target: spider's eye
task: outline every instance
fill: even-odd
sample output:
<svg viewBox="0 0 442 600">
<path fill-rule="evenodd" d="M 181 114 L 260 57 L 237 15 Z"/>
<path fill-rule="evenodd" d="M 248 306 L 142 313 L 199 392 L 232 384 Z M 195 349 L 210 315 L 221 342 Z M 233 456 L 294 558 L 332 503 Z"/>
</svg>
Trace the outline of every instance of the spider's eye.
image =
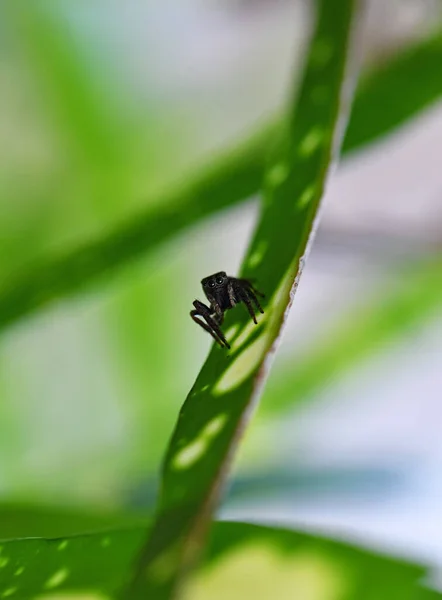
<svg viewBox="0 0 442 600">
<path fill-rule="evenodd" d="M 211 288 L 215 287 L 215 283 L 212 279 L 209 283 L 209 285 Z"/>
<path fill-rule="evenodd" d="M 217 285 L 218 284 L 222 284 L 224 280 L 223 279 L 222 277 L 218 277 L 216 280 Z"/>
</svg>

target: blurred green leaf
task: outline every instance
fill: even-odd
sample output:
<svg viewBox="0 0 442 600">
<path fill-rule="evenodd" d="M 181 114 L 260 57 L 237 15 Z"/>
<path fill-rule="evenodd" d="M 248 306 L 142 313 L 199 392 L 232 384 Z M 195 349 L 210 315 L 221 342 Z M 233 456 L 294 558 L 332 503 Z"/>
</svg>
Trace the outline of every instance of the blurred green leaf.
<svg viewBox="0 0 442 600">
<path fill-rule="evenodd" d="M 206 528 L 240 436 L 266 373 L 265 362 L 274 347 L 303 268 L 305 256 L 327 177 L 342 135 L 349 97 L 343 97 L 349 83 L 346 76 L 346 65 L 357 4 L 353 0 L 339 1 L 322 0 L 318 5 L 318 21 L 309 49 L 303 81 L 289 108 L 287 124 L 277 152 L 267 171 L 264 200 L 258 225 L 243 263 L 243 276 L 256 280 L 266 293 L 265 312 L 257 328 L 244 311 L 233 311 L 227 316 L 225 328 L 233 349 L 228 352 L 217 345 L 213 348 L 181 410 L 177 425 L 168 449 L 163 469 L 161 492 L 155 521 L 129 594 L 130 598 L 144 598 L 146 592 L 156 598 L 169 598 L 175 594 L 201 543 L 202 533 Z M 315 92 L 319 86 L 322 92 L 319 100 Z M 162 565 L 162 575 L 158 575 L 158 564 Z"/>
<path fill-rule="evenodd" d="M 89 228 L 91 220 L 100 232 L 128 211 L 128 200 L 134 196 L 134 180 L 138 183 L 136 170 L 140 168 L 134 152 L 130 117 L 125 114 L 118 81 L 108 82 L 109 76 L 103 75 L 104 66 L 94 51 L 88 48 L 62 7 L 37 1 L 29 5 L 21 0 L 6 2 L 5 9 L 8 24 L 19 36 L 19 47 L 26 57 L 26 64 L 36 82 L 36 87 L 46 102 L 46 110 L 55 121 L 57 135 L 62 138 L 62 150 L 68 158 L 62 188 L 81 187 L 74 207 L 81 228 Z M 158 286 L 158 274 L 154 275 L 141 285 L 140 278 L 128 278 L 123 291 L 100 313 L 106 321 L 105 335 L 109 338 L 109 361 L 116 361 L 111 367 L 117 374 L 133 423 L 143 423 L 143 445 L 149 440 L 152 464 L 157 462 L 161 444 L 155 444 L 155 436 L 163 435 L 171 428 L 162 429 L 161 424 L 165 402 L 160 405 L 144 401 L 147 389 L 153 397 L 160 392 L 157 382 L 163 375 L 172 349 L 168 342 L 167 329 L 172 327 L 172 320 L 165 322 L 162 328 L 154 327 L 157 302 L 164 307 L 173 299 L 159 297 L 164 287 Z M 52 218 L 52 233 L 57 237 L 56 228 L 68 229 L 68 236 L 76 238 L 76 225 L 65 215 L 67 198 L 63 198 L 53 203 L 53 213 L 61 218 Z M 150 155 L 158 152 L 160 141 L 157 136 L 155 127 L 151 127 L 149 157 L 143 151 L 143 172 L 152 174 Z M 150 344 L 157 349 L 146 367 L 145 350 Z M 27 258 L 32 254 L 32 245 L 20 241 Z M 153 119 L 146 105 L 143 116 L 145 122 Z M 139 320 L 140 306 L 146 316 L 144 320 Z M 131 401 L 134 397 L 143 399 L 142 403 Z"/>
<path fill-rule="evenodd" d="M 429 320 L 442 307 L 442 287 L 441 283 L 442 264 L 440 259 L 435 258 L 412 264 L 405 268 L 372 298 L 366 306 L 355 309 L 353 314 L 346 312 L 345 319 L 341 320 L 316 343 L 311 351 L 278 367 L 270 381 L 263 399 L 261 416 L 279 415 L 283 411 L 311 398 L 316 392 L 345 373 L 406 335 Z"/>
<path fill-rule="evenodd" d="M 353 109 L 352 117 L 343 146 L 343 152 L 356 149 L 383 136 L 441 98 L 442 90 L 442 72 L 440 68 L 442 56 L 442 35 L 440 33 L 408 48 L 390 62 L 377 67 L 373 72 L 362 79 Z"/>
<path fill-rule="evenodd" d="M 118 110 L 115 98 L 109 97 L 100 86 L 101 77 L 97 70 L 97 65 L 91 64 L 91 59 L 79 43 L 65 19 L 58 13 L 58 9 L 46 3 L 38 2 L 28 3 L 21 0 L 7 0 L 3 6 L 9 27 L 13 26 L 20 40 L 20 47 L 26 54 L 26 58 L 49 106 L 49 112 L 57 118 L 59 129 L 69 143 L 73 154 L 81 163 L 81 168 L 88 171 L 104 169 L 110 177 L 114 176 L 113 168 L 124 165 L 124 153 L 120 142 L 124 135 L 124 117 Z"/>
<path fill-rule="evenodd" d="M 151 208 L 129 219 L 113 231 L 76 249 L 67 251 L 62 255 L 37 263 L 0 286 L 0 328 L 4 328 L 24 316 L 54 301 L 81 291 L 91 282 L 116 271 L 122 266 L 153 249 L 166 240 L 211 214 L 240 202 L 256 193 L 259 188 L 269 146 L 276 128 L 273 123 L 233 150 L 228 151 L 192 180 L 178 185 L 169 193 L 165 193 L 161 199 L 155 198 L 155 209 Z M 442 60 L 442 37 L 438 35 L 415 46 L 371 74 L 362 85 L 357 97 L 345 144 L 346 151 L 354 150 L 390 131 L 438 99 L 442 92 L 442 78 L 439 66 Z M 378 119 L 380 111 L 383 117 Z"/>
<path fill-rule="evenodd" d="M 73 507 L 27 504 L 12 502 L 0 504 L 0 540 L 28 537 L 34 537 L 55 538 L 83 534 L 106 529 L 127 528 L 137 526 L 146 521 L 139 513 L 131 514 L 116 511 L 101 509 Z"/>
<path fill-rule="evenodd" d="M 204 563 L 191 584 L 189 597 L 193 600 L 216 600 L 220 598 L 265 600 L 269 598 L 307 600 L 427 600 L 441 598 L 440 593 L 423 588 L 421 581 L 425 574 L 425 568 L 407 561 L 369 551 L 344 543 L 282 529 L 241 523 L 220 522 L 215 524 Z M 114 597 L 123 584 L 144 535 L 144 527 L 117 531 L 104 531 L 90 535 L 49 539 L 20 539 L 1 542 L 0 561 L 0 595 L 20 600 L 57 593 L 58 597 L 66 595 L 72 598 L 84 596 L 102 598 L 103 594 Z"/>
</svg>

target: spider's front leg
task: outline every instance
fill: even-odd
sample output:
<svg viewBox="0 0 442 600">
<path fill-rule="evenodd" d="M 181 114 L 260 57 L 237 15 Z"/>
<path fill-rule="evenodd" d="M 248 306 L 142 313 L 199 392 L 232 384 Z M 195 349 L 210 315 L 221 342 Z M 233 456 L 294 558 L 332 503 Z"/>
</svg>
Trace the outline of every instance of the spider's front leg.
<svg viewBox="0 0 442 600">
<path fill-rule="evenodd" d="M 218 323 L 222 320 L 222 314 L 221 317 L 217 314 L 215 318 L 211 317 L 214 312 L 215 311 L 196 299 L 193 303 L 195 309 L 190 312 L 191 318 L 214 338 L 217 343 L 222 347 L 229 349 L 231 349 Z M 199 317 L 203 317 L 206 322 L 202 321 Z"/>
<path fill-rule="evenodd" d="M 236 296 L 245 304 L 250 315 L 254 323 L 257 324 L 255 312 L 253 305 L 254 304 L 259 311 L 263 314 L 264 312 L 259 302 L 256 294 L 263 295 L 254 288 L 249 280 L 245 279 L 234 279 L 233 282 L 233 288 Z"/>
</svg>

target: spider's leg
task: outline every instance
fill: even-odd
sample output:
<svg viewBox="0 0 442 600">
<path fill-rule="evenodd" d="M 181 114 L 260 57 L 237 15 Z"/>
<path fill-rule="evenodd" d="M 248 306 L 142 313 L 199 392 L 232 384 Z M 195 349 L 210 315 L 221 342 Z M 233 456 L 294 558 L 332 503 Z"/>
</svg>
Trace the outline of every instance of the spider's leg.
<svg viewBox="0 0 442 600">
<path fill-rule="evenodd" d="M 261 306 L 253 288 L 249 288 L 245 291 L 252 300 L 257 308 L 260 312 L 260 313 L 264 314 L 264 311 Z"/>
<path fill-rule="evenodd" d="M 219 325 L 223 325 L 222 324 L 224 320 L 224 313 L 222 312 L 216 312 L 213 318 L 215 322 Z"/>
<path fill-rule="evenodd" d="M 245 286 L 253 291 L 255 295 L 262 297 L 265 297 L 265 294 L 255 288 L 252 282 L 255 280 L 245 279 L 240 279 L 236 280 L 238 281 Z"/>
<path fill-rule="evenodd" d="M 190 315 L 194 322 L 201 326 L 204 330 L 208 332 L 218 344 L 222 347 L 230 348 L 230 346 L 217 336 L 214 330 L 208 325 L 198 318 L 199 312 L 195 310 L 194 310 L 190 312 Z"/>
<path fill-rule="evenodd" d="M 220 325 L 223 323 L 224 319 L 224 313 L 220 306 L 217 302 L 211 302 L 211 312 L 215 314 L 214 318 L 217 324 Z"/>
<path fill-rule="evenodd" d="M 255 324 L 257 324 L 256 316 L 246 287 L 245 287 L 240 283 L 235 284 L 235 292 L 244 303 L 245 304 L 250 315 Z"/>
<path fill-rule="evenodd" d="M 230 303 L 232 308 L 237 304 L 235 294 L 234 287 L 231 281 L 230 280 L 227 286 L 227 289 Z"/>
<path fill-rule="evenodd" d="M 193 303 L 195 309 L 190 312 L 191 318 L 211 335 L 221 347 L 231 348 L 224 336 L 217 322 L 211 316 L 214 311 L 201 302 L 196 299 Z M 207 322 L 204 322 L 197 317 L 202 317 Z"/>
</svg>

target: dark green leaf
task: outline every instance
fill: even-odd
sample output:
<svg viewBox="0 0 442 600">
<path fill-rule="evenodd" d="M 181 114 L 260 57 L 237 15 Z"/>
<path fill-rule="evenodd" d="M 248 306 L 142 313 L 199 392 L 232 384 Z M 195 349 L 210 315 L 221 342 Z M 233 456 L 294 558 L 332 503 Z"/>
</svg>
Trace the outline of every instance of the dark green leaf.
<svg viewBox="0 0 442 600">
<path fill-rule="evenodd" d="M 264 600 L 273 597 L 283 600 L 351 600 L 433 600 L 442 598 L 440 594 L 422 587 L 421 582 L 425 574 L 424 568 L 406 561 L 368 551 L 351 545 L 289 530 L 239 523 L 216 523 L 205 560 L 189 590 L 191 600 L 245 599 Z M 57 593 L 59 597 L 93 597 L 114 596 L 123 584 L 145 533 L 143 528 L 122 531 L 106 531 L 90 535 L 53 539 L 25 539 L 0 542 L 0 597 L 21 600 Z"/>
<path fill-rule="evenodd" d="M 124 528 L 139 525 L 144 519 L 138 514 L 128 514 L 105 510 L 83 510 L 58 506 L 35 505 L 9 502 L 0 504 L 0 540 L 24 537 L 64 537 L 82 533 L 87 533 L 108 528 Z"/>
</svg>

